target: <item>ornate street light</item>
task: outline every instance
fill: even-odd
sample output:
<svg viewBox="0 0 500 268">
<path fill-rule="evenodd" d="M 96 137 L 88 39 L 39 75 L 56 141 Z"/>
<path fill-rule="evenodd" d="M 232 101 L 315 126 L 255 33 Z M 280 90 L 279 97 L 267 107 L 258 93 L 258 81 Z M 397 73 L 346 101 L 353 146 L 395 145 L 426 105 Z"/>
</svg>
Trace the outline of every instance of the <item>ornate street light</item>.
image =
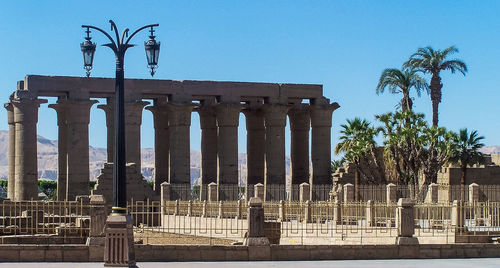
<svg viewBox="0 0 500 268">
<path fill-rule="evenodd" d="M 91 42 L 90 29 L 96 30 L 104 34 L 111 42 L 103 45 L 112 49 L 115 54 L 116 60 L 116 77 L 115 82 L 114 143 L 113 186 L 113 198 L 112 215 L 107 219 L 106 235 L 105 266 L 131 266 L 135 265 L 135 260 L 132 224 L 131 218 L 127 215 L 126 202 L 126 163 L 125 140 L 124 86 L 124 56 L 128 48 L 133 47 L 129 42 L 137 33 L 144 29 L 149 28 L 151 33 L 150 38 L 145 44 L 148 66 L 151 70 L 151 75 L 153 76 L 157 67 L 159 53 L 160 43 L 155 41 L 154 30 L 160 24 L 152 24 L 144 26 L 136 30 L 129 36 L 129 29 L 127 28 L 123 31 L 120 39 L 116 24 L 110 19 L 111 29 L 115 34 L 115 39 L 112 38 L 110 34 L 97 27 L 89 25 L 82 25 L 82 28 L 86 28 L 87 36 L 81 46 L 84 59 L 84 68 L 86 69 L 88 77 L 92 68 L 93 58 L 97 44 Z M 120 243 L 112 243 L 110 240 L 117 236 L 121 237 L 128 246 L 116 246 Z M 122 256 L 122 260 L 116 260 L 107 255 Z"/>
</svg>

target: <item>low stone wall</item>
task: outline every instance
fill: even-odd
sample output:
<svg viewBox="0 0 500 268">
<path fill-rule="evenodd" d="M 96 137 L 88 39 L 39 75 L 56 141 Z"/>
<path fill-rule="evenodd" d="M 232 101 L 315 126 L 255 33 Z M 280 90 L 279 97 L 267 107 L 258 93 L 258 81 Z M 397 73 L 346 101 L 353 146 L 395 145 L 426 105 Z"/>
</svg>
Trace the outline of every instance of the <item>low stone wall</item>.
<svg viewBox="0 0 500 268">
<path fill-rule="evenodd" d="M 317 246 L 276 245 L 266 246 L 208 246 L 158 245 L 135 245 L 136 259 L 139 262 L 170 261 L 251 261 L 255 260 L 276 261 L 301 260 L 337 260 L 360 259 L 392 259 L 411 258 L 415 259 L 434 258 L 500 258 L 500 244 L 447 244 L 445 245 L 354 245 L 335 246 L 329 245 Z M 0 262 L 85 262 L 90 261 L 99 262 L 103 260 L 103 247 L 95 247 L 91 250 L 86 245 L 0 245 Z"/>
</svg>

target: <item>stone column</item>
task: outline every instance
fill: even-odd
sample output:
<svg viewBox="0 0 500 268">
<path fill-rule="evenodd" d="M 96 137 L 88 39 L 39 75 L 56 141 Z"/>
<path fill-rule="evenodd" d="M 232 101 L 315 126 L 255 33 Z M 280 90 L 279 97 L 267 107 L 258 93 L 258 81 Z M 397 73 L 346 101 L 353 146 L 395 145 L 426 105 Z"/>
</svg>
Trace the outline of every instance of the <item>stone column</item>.
<svg viewBox="0 0 500 268">
<path fill-rule="evenodd" d="M 14 113 L 14 109 L 13 104 L 9 102 L 4 105 L 7 111 L 8 118 L 9 132 L 8 157 L 8 177 L 7 196 L 10 200 L 14 200 L 15 196 L 15 128 Z"/>
<path fill-rule="evenodd" d="M 67 100 L 66 104 L 69 108 L 66 113 L 67 131 L 67 175 L 66 200 L 74 200 L 77 195 L 89 195 L 89 180 L 90 176 L 89 169 L 89 140 L 88 127 L 90 120 L 90 107 L 98 101 L 95 100 L 90 100 Z"/>
<path fill-rule="evenodd" d="M 268 185 L 276 184 L 281 185 L 286 185 L 285 156 L 285 136 L 286 116 L 289 108 L 287 105 L 277 104 L 264 104 L 262 110 L 263 108 L 265 119 L 265 132 L 266 136 L 265 147 L 266 154 L 265 155 L 265 185 L 267 190 Z"/>
<path fill-rule="evenodd" d="M 296 184 L 309 183 L 309 140 L 310 120 L 310 116 L 308 106 L 304 105 L 295 105 L 288 113 L 290 121 L 291 139 L 291 183 Z"/>
<path fill-rule="evenodd" d="M 114 98 L 107 98 L 107 103 L 98 105 L 97 108 L 101 109 L 105 112 L 107 133 L 106 131 L 107 139 L 107 162 L 109 163 L 113 163 L 114 161 L 114 111 L 115 107 Z"/>
<path fill-rule="evenodd" d="M 142 111 L 145 106 L 149 104 L 149 102 L 143 101 L 138 101 L 134 102 L 125 103 L 125 125 L 126 155 L 126 163 L 134 163 L 138 174 L 142 174 L 141 167 L 141 150 L 140 129 L 142 121 Z"/>
<path fill-rule="evenodd" d="M 155 137 L 154 150 L 155 155 L 154 178 L 154 183 L 153 188 L 156 193 L 160 193 L 160 188 L 163 183 L 169 181 L 169 146 L 170 148 L 169 138 L 170 134 L 169 129 L 167 107 L 163 104 L 156 104 L 153 106 L 146 107 L 146 109 L 152 112 L 154 120 Z"/>
<path fill-rule="evenodd" d="M 190 136 L 191 114 L 193 107 L 192 103 L 187 104 L 167 103 L 167 107 L 169 122 L 169 129 L 170 133 L 169 140 L 170 145 L 169 168 L 169 179 L 171 184 L 190 184 Z"/>
<path fill-rule="evenodd" d="M 238 184 L 238 135 L 239 115 L 241 108 L 241 104 L 230 104 L 222 103 L 215 106 L 215 110 L 217 119 L 218 135 L 217 147 L 218 165 L 218 173 L 217 180 L 219 188 L 219 196 L 218 200 L 237 200 L 237 194 L 235 190 L 230 191 L 231 187 Z M 225 191 L 225 186 L 228 186 L 228 192 Z"/>
<path fill-rule="evenodd" d="M 67 184 L 68 180 L 67 173 L 67 161 L 68 129 L 66 118 L 68 111 L 69 107 L 65 100 L 59 99 L 56 104 L 51 104 L 47 107 L 54 109 L 57 114 L 58 136 L 58 166 L 57 189 L 57 200 L 62 201 L 67 200 Z"/>
<path fill-rule="evenodd" d="M 311 147 L 312 169 L 312 184 L 320 185 L 323 184 L 332 184 L 331 173 L 331 136 L 332 116 L 332 112 L 340 106 L 336 103 L 329 104 L 329 99 L 321 99 L 313 102 L 311 106 L 311 115 L 312 137 Z"/>
<path fill-rule="evenodd" d="M 207 196 L 207 192 L 203 192 L 203 185 L 207 185 L 213 182 L 217 183 L 217 125 L 215 112 L 212 106 L 205 104 L 197 110 L 200 118 L 201 138 L 201 169 L 200 194 L 201 200 L 206 200 Z"/>
<path fill-rule="evenodd" d="M 247 185 L 254 185 L 260 183 L 264 183 L 265 153 L 265 134 L 264 117 L 262 111 L 257 109 L 244 109 L 243 112 L 246 117 L 247 141 Z"/>
<path fill-rule="evenodd" d="M 14 187 L 15 191 L 14 198 L 15 201 L 35 199 L 38 200 L 38 192 L 37 177 L 38 173 L 37 166 L 37 133 L 38 109 L 41 103 L 48 102 L 44 100 L 24 96 L 25 92 L 17 90 L 15 98 L 11 102 L 13 106 L 15 130 L 15 159 L 14 168 L 15 166 Z"/>
<path fill-rule="evenodd" d="M 247 246 L 264 246 L 269 245 L 269 240 L 265 235 L 264 224 L 265 220 L 264 215 L 264 209 L 262 206 L 262 200 L 259 198 L 251 197 L 248 206 L 249 206 L 247 214 L 247 225 L 248 227 L 247 236 L 244 240 L 243 244 Z"/>
</svg>

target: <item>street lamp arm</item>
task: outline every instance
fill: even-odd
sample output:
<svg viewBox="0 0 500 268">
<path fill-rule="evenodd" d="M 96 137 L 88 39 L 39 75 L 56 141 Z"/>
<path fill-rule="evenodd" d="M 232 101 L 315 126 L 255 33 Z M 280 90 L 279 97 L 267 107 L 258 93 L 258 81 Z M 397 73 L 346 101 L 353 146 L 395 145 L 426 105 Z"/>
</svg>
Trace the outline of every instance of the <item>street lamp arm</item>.
<svg viewBox="0 0 500 268">
<path fill-rule="evenodd" d="M 121 45 L 120 38 L 119 40 L 119 35 L 117 27 L 113 20 L 109 20 L 109 22 L 111 25 L 111 31 L 114 31 L 115 32 L 116 40 L 117 44 L 115 45 L 119 46 Z"/>
<path fill-rule="evenodd" d="M 132 37 L 142 30 L 148 28 L 152 27 L 156 27 L 160 25 L 158 24 L 149 24 L 151 25 L 147 25 L 140 28 L 135 31 L 130 35 L 125 43 L 126 44 L 128 44 L 131 39 L 132 39 Z"/>
<path fill-rule="evenodd" d="M 127 28 L 122 32 L 121 41 L 119 42 L 123 43 L 123 42 L 126 36 L 127 38 L 128 36 L 129 28 Z"/>
<path fill-rule="evenodd" d="M 97 27 L 89 25 L 83 25 L 80 27 L 85 28 L 89 28 L 94 29 L 101 32 L 102 33 L 110 40 L 112 45 L 113 45 L 112 49 L 116 51 L 117 51 L 117 46 L 115 42 L 111 36 L 108 33 L 101 29 Z"/>
</svg>

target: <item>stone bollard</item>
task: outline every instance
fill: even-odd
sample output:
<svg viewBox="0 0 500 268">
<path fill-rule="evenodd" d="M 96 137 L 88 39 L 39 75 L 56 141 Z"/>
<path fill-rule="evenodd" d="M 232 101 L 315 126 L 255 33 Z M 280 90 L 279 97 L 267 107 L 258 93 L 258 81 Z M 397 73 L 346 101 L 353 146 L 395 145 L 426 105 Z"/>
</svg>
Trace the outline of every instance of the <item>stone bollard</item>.
<svg viewBox="0 0 500 268">
<path fill-rule="evenodd" d="M 241 200 L 238 200 L 237 203 L 237 208 L 236 219 L 241 219 L 242 217 L 242 205 Z"/>
<path fill-rule="evenodd" d="M 306 202 L 305 200 L 304 209 L 304 218 L 303 222 L 305 223 L 309 223 L 312 222 L 311 212 L 311 204 L 309 200 L 307 200 Z"/>
<path fill-rule="evenodd" d="M 387 204 L 396 203 L 397 201 L 397 187 L 395 184 L 391 183 L 386 186 L 386 198 Z"/>
<path fill-rule="evenodd" d="M 353 202 L 354 202 L 354 185 L 349 183 L 344 185 L 344 197 L 343 199 L 344 203 Z"/>
<path fill-rule="evenodd" d="M 202 216 L 200 217 L 207 217 L 207 202 L 208 201 L 204 200 L 202 206 Z"/>
<path fill-rule="evenodd" d="M 98 261 L 102 260 L 105 243 L 105 231 L 107 215 L 108 215 L 107 210 L 106 202 L 103 195 L 90 195 L 90 225 L 89 236 L 86 243 L 89 249 L 89 261 Z"/>
<path fill-rule="evenodd" d="M 174 216 L 179 215 L 179 200 L 175 200 L 174 215 Z"/>
<path fill-rule="evenodd" d="M 264 185 L 260 183 L 254 185 L 254 197 L 261 199 L 259 200 L 264 200 L 264 194 L 265 192 Z"/>
<path fill-rule="evenodd" d="M 260 198 L 252 197 L 249 202 L 249 206 L 248 210 L 247 219 L 248 230 L 247 235 L 244 241 L 244 245 L 249 246 L 266 246 L 270 244 L 269 239 L 265 237 L 264 224 L 265 219 L 264 218 L 264 209 L 262 206 L 262 201 Z"/>
<path fill-rule="evenodd" d="M 301 202 L 305 202 L 310 200 L 310 185 L 307 183 L 303 183 L 299 185 L 299 201 Z"/>
<path fill-rule="evenodd" d="M 438 203 L 438 188 L 439 188 L 438 184 L 434 183 L 431 183 L 428 187 L 427 197 L 426 199 L 427 203 Z"/>
<path fill-rule="evenodd" d="M 170 183 L 166 182 L 164 182 L 160 184 L 161 189 L 160 191 L 162 206 L 163 208 L 164 201 L 170 201 L 171 199 L 171 187 Z"/>
<path fill-rule="evenodd" d="M 415 224 L 414 219 L 414 203 L 412 199 L 406 198 L 401 198 L 398 200 L 397 215 L 396 224 L 398 228 L 398 236 L 396 240 L 396 244 L 401 245 L 407 245 L 418 244 L 418 238 L 413 237 L 414 233 L 414 228 Z"/>
<path fill-rule="evenodd" d="M 366 211 L 366 216 L 367 226 L 374 226 L 375 224 L 374 217 L 375 219 L 374 210 L 374 203 L 372 200 L 368 200 L 367 202 Z"/>
<path fill-rule="evenodd" d="M 217 188 L 217 184 L 213 182 L 209 184 L 208 185 L 208 193 L 207 198 L 209 202 L 217 202 L 218 194 L 217 196 L 218 191 Z"/>
<path fill-rule="evenodd" d="M 475 183 L 473 183 L 469 185 L 469 202 L 479 202 L 479 185 Z"/>
<path fill-rule="evenodd" d="M 283 222 L 285 221 L 285 201 L 281 200 L 280 199 L 279 208 L 279 217 L 278 221 Z"/>
</svg>

